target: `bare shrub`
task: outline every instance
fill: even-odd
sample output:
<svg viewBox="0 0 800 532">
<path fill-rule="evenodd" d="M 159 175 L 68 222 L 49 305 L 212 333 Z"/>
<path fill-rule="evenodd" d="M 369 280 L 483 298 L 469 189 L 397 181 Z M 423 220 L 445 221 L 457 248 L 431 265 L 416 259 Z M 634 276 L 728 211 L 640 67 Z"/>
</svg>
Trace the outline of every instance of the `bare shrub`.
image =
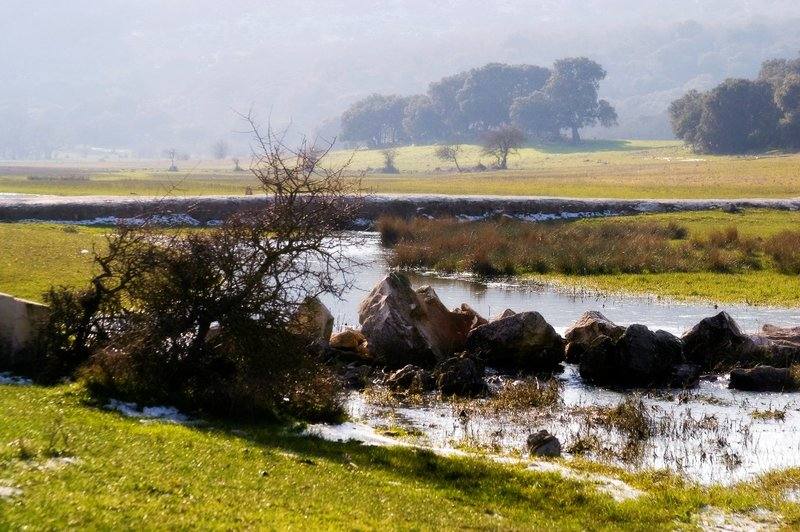
<svg viewBox="0 0 800 532">
<path fill-rule="evenodd" d="M 320 164 L 330 146 L 321 151 L 303 142 L 298 149 L 290 149 L 270 130 L 264 137 L 250 118 L 255 142 L 252 171 L 266 197 L 262 206 L 226 219 L 218 228 L 162 232 L 152 223 L 136 226 L 120 226 L 108 238 L 107 251 L 94 256 L 98 272 L 85 291 L 52 290 L 48 298 L 54 312 L 48 331 L 50 342 L 45 361 L 51 375 L 69 375 L 78 365 L 85 364 L 81 374 L 95 394 L 110 394 L 146 404 L 167 402 L 184 408 L 226 416 L 280 415 L 286 413 L 312 419 L 336 417 L 341 411 L 339 383 L 322 364 L 312 336 L 289 325 L 302 302 L 325 293 L 340 295 L 351 284 L 347 274 L 353 263 L 343 254 L 355 237 L 340 230 L 353 219 L 359 206 L 358 184 L 344 174 L 345 167 L 329 169 Z"/>
<path fill-rule="evenodd" d="M 765 246 L 767 253 L 771 256 L 779 270 L 784 273 L 793 275 L 800 274 L 800 231 L 783 231 L 768 239 Z"/>
</svg>

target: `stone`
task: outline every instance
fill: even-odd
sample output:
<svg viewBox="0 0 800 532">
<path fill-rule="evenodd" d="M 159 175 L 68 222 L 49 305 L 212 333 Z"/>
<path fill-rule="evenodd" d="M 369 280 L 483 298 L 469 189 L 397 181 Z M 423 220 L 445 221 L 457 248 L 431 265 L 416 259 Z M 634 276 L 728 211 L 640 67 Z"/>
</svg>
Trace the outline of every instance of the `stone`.
<svg viewBox="0 0 800 532">
<path fill-rule="evenodd" d="M 468 314 L 450 312 L 441 302 L 432 287 L 424 287 L 415 292 L 406 276 L 395 271 L 379 282 L 362 302 L 359 308 L 359 319 L 362 326 L 361 332 L 367 338 L 370 354 L 379 362 L 393 368 L 399 368 L 411 363 L 423 367 L 432 367 L 438 361 L 443 360 L 463 349 L 472 319 Z"/>
<path fill-rule="evenodd" d="M 664 385 L 670 382 L 674 367 L 682 362 L 682 345 L 679 339 L 665 331 L 650 331 L 646 326 L 636 324 L 628 327 L 623 335 L 617 339 L 606 336 L 600 336 L 592 343 L 580 359 L 579 371 L 582 378 L 588 382 L 603 385 L 644 387 Z"/>
<path fill-rule="evenodd" d="M 515 315 L 517 313 L 516 312 L 510 309 L 505 309 L 504 311 L 490 318 L 489 322 L 493 322 L 507 318 Z"/>
<path fill-rule="evenodd" d="M 462 303 L 458 308 L 454 309 L 454 313 L 466 315 L 470 317 L 470 330 L 475 328 L 481 325 L 488 323 L 488 320 L 479 315 L 475 310 L 466 303 Z"/>
<path fill-rule="evenodd" d="M 342 377 L 345 384 L 349 389 L 362 390 L 367 386 L 373 382 L 375 371 L 371 366 L 355 363 L 353 363 L 344 368 L 342 373 Z"/>
<path fill-rule="evenodd" d="M 486 384 L 483 380 L 485 369 L 480 361 L 465 355 L 450 358 L 442 362 L 435 371 L 436 387 L 444 396 L 453 396 L 474 397 L 486 392 Z"/>
<path fill-rule="evenodd" d="M 387 376 L 384 382 L 388 387 L 396 391 L 403 391 L 426 392 L 433 390 L 435 384 L 432 373 L 417 366 L 409 364 Z"/>
<path fill-rule="evenodd" d="M 625 331 L 625 327 L 620 326 L 615 324 L 606 318 L 602 313 L 595 311 L 587 311 L 565 332 L 565 339 L 567 343 L 566 356 L 566 362 L 575 364 L 579 363 L 581 354 L 600 336 L 606 336 L 615 340 L 621 337 Z"/>
<path fill-rule="evenodd" d="M 479 358 L 488 366 L 515 371 L 549 371 L 557 368 L 564 357 L 564 341 L 538 312 L 521 312 L 480 326 L 470 331 L 466 342 L 467 352 Z"/>
<path fill-rule="evenodd" d="M 9 295 L 0 293 L 0 367 L 10 368 L 21 367 L 32 363 L 33 347 L 50 316 L 50 310 L 48 306 L 16 298 Z"/>
<path fill-rule="evenodd" d="M 755 366 L 763 357 L 764 349 L 758 346 L 755 341 L 743 333 L 733 319 L 725 311 L 714 316 L 703 319 L 682 337 L 686 361 L 692 363 L 700 365 L 705 371 L 712 371 L 739 366 Z"/>
<path fill-rule="evenodd" d="M 700 366 L 695 364 L 688 364 L 684 363 L 677 365 L 673 368 L 669 386 L 672 388 L 686 389 L 696 387 L 699 383 L 702 371 Z"/>
<path fill-rule="evenodd" d="M 545 430 L 541 430 L 528 436 L 526 443 L 530 456 L 547 457 L 559 457 L 561 454 L 561 445 L 560 440 Z"/>
<path fill-rule="evenodd" d="M 790 369 L 786 368 L 777 368 L 769 366 L 759 366 L 749 369 L 738 368 L 731 371 L 729 384 L 729 388 L 745 391 L 781 392 L 788 391 L 794 391 L 798 389 L 797 383 Z"/>
<path fill-rule="evenodd" d="M 325 305 L 317 298 L 308 298 L 299 306 L 292 319 L 290 326 L 292 332 L 306 336 L 316 344 L 322 346 L 327 346 L 332 334 L 334 322 L 334 317 Z"/>
<path fill-rule="evenodd" d="M 357 351 L 367 341 L 365 336 L 361 332 L 351 329 L 345 329 L 345 330 L 334 334 L 331 336 L 329 344 L 331 348 L 349 351 Z"/>
<path fill-rule="evenodd" d="M 756 345 L 765 351 L 765 358 L 764 362 L 776 367 L 789 367 L 794 364 L 800 362 L 800 327 L 787 328 L 783 328 L 771 325 L 764 325 L 760 333 L 751 337 Z"/>
</svg>

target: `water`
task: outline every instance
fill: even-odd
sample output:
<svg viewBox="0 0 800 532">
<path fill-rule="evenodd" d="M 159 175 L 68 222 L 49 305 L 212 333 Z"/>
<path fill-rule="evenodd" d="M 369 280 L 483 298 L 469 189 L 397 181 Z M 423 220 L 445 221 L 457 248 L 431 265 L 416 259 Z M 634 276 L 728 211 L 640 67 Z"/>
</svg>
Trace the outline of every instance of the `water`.
<svg viewBox="0 0 800 532">
<path fill-rule="evenodd" d="M 429 399 L 420 404 L 381 405 L 370 402 L 364 394 L 352 393 L 347 404 L 352 418 L 375 427 L 400 424 L 418 435 L 418 443 L 442 449 L 477 447 L 505 454 L 522 452 L 527 435 L 543 428 L 558 436 L 566 449 L 579 440 L 594 438 L 598 445 L 586 455 L 632 469 L 666 468 L 703 483 L 730 483 L 778 468 L 800 466 L 800 394 L 752 393 L 728 390 L 726 377 L 701 383 L 696 390 L 644 393 L 642 400 L 655 428 L 653 436 L 632 447 L 626 435 L 597 421 L 593 409 L 617 405 L 629 394 L 586 385 L 581 381 L 574 366 L 568 366 L 558 378 L 562 386 L 562 403 L 551 408 L 509 412 L 486 411 L 484 399 L 455 404 Z M 517 311 L 538 310 L 561 334 L 586 310 L 599 310 L 618 324 L 639 323 L 680 335 L 702 319 L 724 310 L 732 314 L 744 331 L 755 332 L 766 323 L 788 326 L 800 324 L 800 309 L 789 309 L 701 303 L 678 303 L 652 297 L 576 293 L 526 282 L 482 282 L 475 279 L 409 274 L 413 286 L 432 285 L 446 306 L 453 308 L 465 302 L 487 317 L 508 308 Z M 329 299 L 325 301 L 336 317 L 337 327 L 358 326 L 357 304 L 387 272 L 386 255 L 375 234 L 367 234 L 363 245 L 350 250 L 351 255 L 365 265 L 355 271 L 356 284 L 341 301 Z M 783 419 L 761 419 L 757 413 L 771 412 Z"/>
<path fill-rule="evenodd" d="M 424 274 L 410 273 L 409 277 L 414 288 L 430 284 L 445 305 L 452 309 L 466 302 L 486 318 L 509 308 L 517 312 L 536 310 L 561 334 L 585 311 L 597 310 L 616 323 L 623 325 L 639 323 L 654 329 L 661 329 L 680 335 L 704 318 L 725 310 L 734 317 L 745 332 L 756 332 L 765 324 L 787 326 L 800 324 L 800 309 L 789 309 L 727 304 L 699 303 L 680 303 L 648 296 L 618 295 L 584 292 L 573 292 L 552 286 L 520 281 L 487 282 L 461 277 L 446 277 L 434 273 Z M 342 301 L 329 297 L 324 300 L 336 319 L 338 329 L 347 326 L 358 327 L 358 304 L 388 272 L 386 258 L 388 252 L 380 247 L 378 234 L 367 232 L 363 244 L 352 249 L 349 254 L 365 266 L 354 269 L 355 286 L 345 294 Z"/>
</svg>

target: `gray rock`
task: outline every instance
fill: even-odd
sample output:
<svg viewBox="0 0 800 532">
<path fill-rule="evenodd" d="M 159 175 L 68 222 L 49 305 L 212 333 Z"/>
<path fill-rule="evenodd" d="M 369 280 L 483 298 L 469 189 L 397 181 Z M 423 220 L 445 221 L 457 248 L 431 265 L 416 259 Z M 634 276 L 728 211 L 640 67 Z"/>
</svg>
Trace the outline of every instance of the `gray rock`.
<svg viewBox="0 0 800 532">
<path fill-rule="evenodd" d="M 435 383 L 431 372 L 417 366 L 409 364 L 398 370 L 390 374 L 384 381 L 387 386 L 396 391 L 427 392 L 433 390 Z"/>
<path fill-rule="evenodd" d="M 437 368 L 435 372 L 436 386 L 444 396 L 453 396 L 474 397 L 486 392 L 486 384 L 483 380 L 485 369 L 480 361 L 468 356 L 456 356 L 443 361 Z"/>
<path fill-rule="evenodd" d="M 467 353 L 478 357 L 486 364 L 495 368 L 518 371 L 523 370 L 554 370 L 564 359 L 564 341 L 538 312 L 523 312 L 482 325 L 470 331 L 466 343 Z"/>
<path fill-rule="evenodd" d="M 469 315 L 451 312 L 441 302 L 432 288 L 426 286 L 415 292 L 406 276 L 396 272 L 389 275 L 376 285 L 370 293 L 362 302 L 359 309 L 359 319 L 362 326 L 361 331 L 367 339 L 369 352 L 377 361 L 390 367 L 398 368 L 410 364 L 429 367 L 463 349 L 472 319 Z"/>
<path fill-rule="evenodd" d="M 664 331 L 653 332 L 643 325 L 634 324 L 628 327 L 620 338 L 616 340 L 607 336 L 601 336 L 595 340 L 581 357 L 579 368 L 581 376 L 586 381 L 603 385 L 644 387 L 665 385 L 670 382 L 674 367 L 682 362 L 682 347 L 679 339 Z"/>
<path fill-rule="evenodd" d="M 317 298 L 308 298 L 300 305 L 294 315 L 290 324 L 290 330 L 296 333 L 306 336 L 316 344 L 323 347 L 328 345 L 333 330 L 334 322 L 334 317 L 325 305 Z"/>
<path fill-rule="evenodd" d="M 765 350 L 757 345 L 752 339 L 741 331 L 735 321 L 724 311 L 714 316 L 703 319 L 682 337 L 686 361 L 701 366 L 704 370 L 711 371 L 738 366 L 753 366 L 758 364 L 763 358 Z"/>
<path fill-rule="evenodd" d="M 585 350 L 598 338 L 602 336 L 606 336 L 614 340 L 619 338 L 625 333 L 625 327 L 619 326 L 607 319 L 602 313 L 595 311 L 587 311 L 565 332 L 565 339 L 567 343 L 566 358 L 567 362 L 576 364 L 580 362 L 580 357 Z"/>
<path fill-rule="evenodd" d="M 526 444 L 530 455 L 542 457 L 557 457 L 561 455 L 561 443 L 557 438 L 545 430 L 541 430 L 528 436 Z"/>
<path fill-rule="evenodd" d="M 759 366 L 751 369 L 734 369 L 730 375 L 729 388 L 745 391 L 769 391 L 776 392 L 793 391 L 797 390 L 797 382 L 793 377 L 790 369 L 786 368 L 778 368 L 767 366 Z"/>
</svg>

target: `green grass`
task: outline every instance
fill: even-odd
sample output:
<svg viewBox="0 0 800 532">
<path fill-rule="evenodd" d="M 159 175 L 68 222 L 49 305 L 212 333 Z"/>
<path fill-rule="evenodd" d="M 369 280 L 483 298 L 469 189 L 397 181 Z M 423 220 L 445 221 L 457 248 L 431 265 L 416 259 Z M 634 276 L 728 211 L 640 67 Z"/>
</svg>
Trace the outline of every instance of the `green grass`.
<svg viewBox="0 0 800 532">
<path fill-rule="evenodd" d="M 145 423 L 86 405 L 79 387 L 62 385 L 54 388 L 0 386 L 0 484 L 23 490 L 18 497 L 0 500 L 0 529 L 61 529 L 66 528 L 141 529 L 189 528 L 426 529 L 500 528 L 505 529 L 621 529 L 656 530 L 691 527 L 698 512 L 708 504 L 732 512 L 748 512 L 760 507 L 782 514 L 786 527 L 800 524 L 799 506 L 783 501 L 783 490 L 800 484 L 800 470 L 787 471 L 732 488 L 701 488 L 664 473 L 627 474 L 591 462 L 575 462 L 578 469 L 617 475 L 647 494 L 619 504 L 587 482 L 565 479 L 556 473 L 533 472 L 516 465 L 502 465 L 480 458 L 445 458 L 414 449 L 365 447 L 352 443 L 333 443 L 296 435 L 283 427 L 235 426 L 213 423 L 195 427 L 158 423 Z M 77 459 L 75 464 L 58 466 L 46 460 L 65 456 Z"/>
<path fill-rule="evenodd" d="M 52 285 L 79 286 L 88 282 L 92 264 L 92 251 L 95 246 L 103 246 L 105 241 L 103 235 L 108 229 L 54 225 L 48 224 L 22 224 L 0 223 L 0 292 L 31 300 L 40 301 L 42 294 Z"/>
<path fill-rule="evenodd" d="M 351 169 L 355 172 L 369 171 L 362 183 L 372 193 L 419 193 L 524 195 L 623 198 L 737 198 L 752 197 L 777 198 L 800 197 L 800 155 L 773 154 L 757 157 L 695 155 L 675 141 L 588 141 L 578 147 L 569 144 L 526 147 L 510 158 L 508 171 L 491 171 L 479 173 L 457 173 L 452 164 L 436 159 L 434 145 L 398 148 L 396 162 L 401 174 L 384 176 L 373 172 L 384 164 L 379 150 L 337 151 L 330 153 L 329 164 L 340 164 L 352 157 Z M 179 173 L 167 173 L 168 161 L 97 162 L 68 160 L 58 162 L 0 163 L 0 192 L 72 195 L 162 195 L 168 190 L 177 195 L 238 194 L 256 183 L 250 173 L 234 173 L 227 162 L 191 161 L 181 162 Z M 491 161 L 482 154 L 479 146 L 465 144 L 461 161 L 463 167 L 472 167 L 480 161 L 488 165 Z"/>
</svg>

